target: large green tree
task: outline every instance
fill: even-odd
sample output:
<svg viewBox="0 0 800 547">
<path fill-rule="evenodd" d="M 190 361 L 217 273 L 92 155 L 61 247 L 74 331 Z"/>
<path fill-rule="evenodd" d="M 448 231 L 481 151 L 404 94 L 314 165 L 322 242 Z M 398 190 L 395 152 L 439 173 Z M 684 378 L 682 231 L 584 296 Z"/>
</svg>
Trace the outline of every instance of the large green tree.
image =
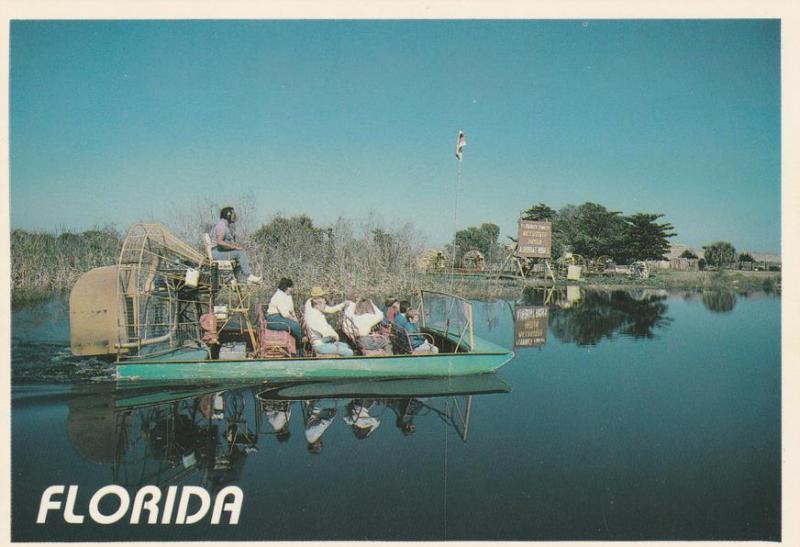
<svg viewBox="0 0 800 547">
<path fill-rule="evenodd" d="M 716 266 L 721 269 L 735 261 L 736 257 L 736 251 L 732 244 L 723 241 L 719 241 L 703 247 L 705 261 L 710 265 Z"/>
<path fill-rule="evenodd" d="M 579 205 L 567 205 L 556 211 L 541 201 L 521 213 L 524 220 L 552 221 L 552 249 L 554 258 L 562 256 L 567 249 L 588 258 L 596 258 L 602 256 L 610 256 L 616 263 L 628 263 L 633 260 L 660 260 L 665 258 L 670 248 L 668 239 L 676 235 L 673 225 L 667 222 L 658 222 L 664 214 L 641 213 L 625 216 L 619 211 L 612 211 L 599 204 L 590 202 Z"/>
<path fill-rule="evenodd" d="M 668 238 L 678 235 L 671 230 L 675 229 L 671 223 L 660 223 L 656 222 L 663 214 L 638 213 L 624 218 L 627 225 L 624 243 L 624 247 L 617 252 L 625 254 L 626 262 L 630 260 L 664 260 L 670 249 Z"/>
<path fill-rule="evenodd" d="M 743 263 L 746 262 L 755 262 L 755 260 L 751 254 L 746 252 L 742 252 L 744 253 L 739 254 L 738 260 Z"/>
<path fill-rule="evenodd" d="M 456 254 L 456 263 L 460 265 L 462 257 L 465 253 L 471 250 L 478 250 L 486 257 L 487 261 L 492 260 L 497 258 L 496 246 L 500 231 L 500 227 L 492 223 L 483 223 L 478 227 L 472 226 L 460 231 L 456 232 L 455 236 Z"/>
<path fill-rule="evenodd" d="M 572 251 L 585 257 L 596 257 L 607 255 L 618 261 L 622 258 L 625 240 L 627 233 L 627 224 L 619 211 L 610 211 L 603 206 L 595 203 L 588 202 L 578 206 L 568 205 L 560 210 L 554 222 L 553 231 L 555 243 L 556 256 L 563 254 L 563 249 L 568 246 Z"/>
<path fill-rule="evenodd" d="M 253 235 L 252 238 L 257 245 L 262 245 L 268 248 L 272 248 L 278 246 L 285 246 L 298 239 L 318 243 L 322 243 L 324 231 L 321 228 L 315 227 L 311 218 L 306 215 L 301 215 L 289 217 L 278 215 L 273 218 L 270 222 L 259 227 Z"/>
<path fill-rule="evenodd" d="M 524 220 L 541 221 L 547 220 L 551 221 L 554 220 L 558 213 L 547 205 L 541 202 L 532 206 L 521 214 Z"/>
<path fill-rule="evenodd" d="M 290 251 L 300 260 L 310 259 L 318 256 L 325 255 L 327 251 L 325 242 L 330 240 L 332 234 L 324 229 L 314 226 L 312 219 L 306 215 L 287 217 L 277 215 L 270 222 L 259 227 L 252 236 L 255 252 L 268 254 L 277 251 Z"/>
</svg>

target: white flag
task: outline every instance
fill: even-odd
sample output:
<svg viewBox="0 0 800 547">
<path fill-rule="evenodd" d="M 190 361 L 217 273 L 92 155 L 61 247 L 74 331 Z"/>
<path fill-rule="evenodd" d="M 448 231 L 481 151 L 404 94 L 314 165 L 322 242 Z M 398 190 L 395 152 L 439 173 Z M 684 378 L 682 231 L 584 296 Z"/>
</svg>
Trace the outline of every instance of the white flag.
<svg viewBox="0 0 800 547">
<path fill-rule="evenodd" d="M 462 151 L 463 147 L 467 145 L 464 134 L 461 130 L 459 130 L 457 138 L 455 154 L 458 160 L 461 161 L 462 159 Z"/>
</svg>

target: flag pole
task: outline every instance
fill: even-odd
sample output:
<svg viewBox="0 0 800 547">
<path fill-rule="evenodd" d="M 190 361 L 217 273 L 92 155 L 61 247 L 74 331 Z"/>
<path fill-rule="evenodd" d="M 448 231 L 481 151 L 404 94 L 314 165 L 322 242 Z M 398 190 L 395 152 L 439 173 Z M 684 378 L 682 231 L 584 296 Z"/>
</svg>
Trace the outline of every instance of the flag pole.
<svg viewBox="0 0 800 547">
<path fill-rule="evenodd" d="M 456 235 L 458 227 L 457 219 L 458 211 L 458 202 L 461 174 L 461 159 L 458 159 L 457 168 L 457 173 L 455 190 L 453 226 L 454 233 L 452 246 L 451 259 L 450 291 L 451 293 L 452 291 L 454 276 L 454 272 L 456 253 Z"/>
<path fill-rule="evenodd" d="M 461 174 L 462 150 L 466 143 L 463 131 L 459 129 L 457 136 L 455 153 L 457 160 L 457 172 L 454 203 L 454 218 L 453 222 L 454 226 L 454 230 L 451 257 L 450 291 L 452 294 L 454 275 L 456 252 L 456 236 L 458 225 L 457 221 L 458 215 L 458 205 L 459 191 L 461 183 Z"/>
</svg>

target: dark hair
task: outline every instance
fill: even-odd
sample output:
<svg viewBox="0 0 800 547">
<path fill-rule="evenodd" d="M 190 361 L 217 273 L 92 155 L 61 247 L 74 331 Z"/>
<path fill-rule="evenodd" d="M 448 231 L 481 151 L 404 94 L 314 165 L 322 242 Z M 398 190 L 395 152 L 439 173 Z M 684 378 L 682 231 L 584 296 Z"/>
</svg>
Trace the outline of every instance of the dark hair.
<svg viewBox="0 0 800 547">
<path fill-rule="evenodd" d="M 289 429 L 287 425 L 280 430 L 276 432 L 276 439 L 280 442 L 287 442 L 289 439 L 291 434 Z"/>
<path fill-rule="evenodd" d="M 234 208 L 232 207 L 225 207 L 221 209 L 220 213 L 220 217 L 221 219 L 230 220 L 230 218 L 234 212 Z"/>
<path fill-rule="evenodd" d="M 307 448 L 308 452 L 314 455 L 317 455 L 321 453 L 323 445 L 321 439 L 317 439 L 319 440 L 307 444 Z"/>
<path fill-rule="evenodd" d="M 385 304 L 387 308 L 391 307 L 394 303 L 398 301 L 398 299 L 396 298 L 390 297 L 385 300 Z"/>
<path fill-rule="evenodd" d="M 278 289 L 285 292 L 287 289 L 293 286 L 293 281 L 289 278 L 281 278 L 281 279 L 278 284 Z"/>
<path fill-rule="evenodd" d="M 406 300 L 402 300 L 401 302 L 400 300 L 400 313 L 401 313 L 405 314 L 406 312 L 411 306 L 410 302 Z"/>
</svg>

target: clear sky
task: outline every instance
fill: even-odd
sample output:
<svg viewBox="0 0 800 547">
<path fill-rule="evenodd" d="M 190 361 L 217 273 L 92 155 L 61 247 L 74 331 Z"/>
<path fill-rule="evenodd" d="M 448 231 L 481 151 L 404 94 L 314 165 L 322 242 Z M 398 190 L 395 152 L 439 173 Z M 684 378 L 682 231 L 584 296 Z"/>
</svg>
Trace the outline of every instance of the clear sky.
<svg viewBox="0 0 800 547">
<path fill-rule="evenodd" d="M 411 221 L 432 246 L 451 239 L 454 229 L 494 221 L 505 235 L 513 235 L 518 212 L 540 201 L 554 208 L 591 201 L 625 213 L 663 212 L 679 234 L 673 241 L 696 246 L 728 240 L 739 250 L 778 252 L 780 247 L 780 23 L 776 20 L 408 21 L 12 21 L 10 45 L 10 196 L 12 228 L 54 230 L 169 219 L 184 201 L 209 196 L 223 202 L 249 193 L 255 196 L 252 225 L 275 215 L 307 213 L 321 226 L 343 216 L 357 221 L 370 213 L 385 217 L 389 226 Z M 457 212 L 454 203 L 457 167 L 453 146 L 459 128 L 466 134 Z"/>
</svg>

